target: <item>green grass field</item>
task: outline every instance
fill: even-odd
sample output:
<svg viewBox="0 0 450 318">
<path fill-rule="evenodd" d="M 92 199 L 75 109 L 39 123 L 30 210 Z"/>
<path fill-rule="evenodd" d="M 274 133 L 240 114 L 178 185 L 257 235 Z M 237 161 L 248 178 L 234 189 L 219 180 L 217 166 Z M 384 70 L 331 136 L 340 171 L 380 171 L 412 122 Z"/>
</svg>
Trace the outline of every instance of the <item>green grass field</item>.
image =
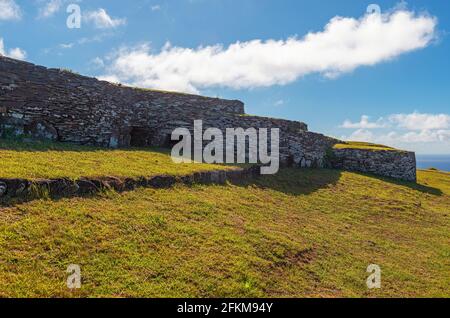
<svg viewBox="0 0 450 318">
<path fill-rule="evenodd" d="M 145 150 L 141 149 L 127 149 L 115 150 L 60 143 L 49 143 L 45 142 L 35 143 L 26 143 L 19 141 L 0 139 L 0 178 L 23 178 L 27 179 L 52 178 L 69 178 L 113 176 L 118 177 L 131 177 L 150 176 L 163 174 L 176 175 L 185 175 L 200 171 L 233 169 L 233 166 L 199 164 L 176 164 L 172 162 L 169 151 L 158 149 Z"/>
<path fill-rule="evenodd" d="M 143 189 L 121 194 L 109 193 L 96 197 L 36 201 L 0 209 L 0 297 L 289 297 L 399 297 L 450 296 L 450 174 L 433 171 L 419 171 L 419 184 L 405 183 L 353 173 L 330 170 L 311 170 L 285 169 L 276 176 L 262 178 L 253 182 L 222 186 L 182 186 L 166 190 Z M 69 264 L 81 265 L 82 288 L 73 292 L 66 287 L 66 269 Z M 369 291 L 366 286 L 368 264 L 378 264 L 382 270 L 382 289 Z M 77 170 L 78 162 L 71 165 Z"/>
</svg>

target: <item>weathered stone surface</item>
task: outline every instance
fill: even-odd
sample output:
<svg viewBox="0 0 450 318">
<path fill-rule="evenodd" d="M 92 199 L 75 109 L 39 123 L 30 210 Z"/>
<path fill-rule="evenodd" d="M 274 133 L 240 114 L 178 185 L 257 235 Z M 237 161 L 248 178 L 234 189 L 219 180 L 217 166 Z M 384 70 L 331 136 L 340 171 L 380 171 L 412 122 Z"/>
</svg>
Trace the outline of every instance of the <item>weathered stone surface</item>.
<svg viewBox="0 0 450 318">
<path fill-rule="evenodd" d="M 102 186 L 106 189 L 112 189 L 116 191 L 123 191 L 125 190 L 125 186 L 123 181 L 118 178 L 114 177 L 106 177 L 101 179 Z"/>
<path fill-rule="evenodd" d="M 7 184 L 4 182 L 0 182 L 0 197 L 4 197 L 2 196 L 6 195 L 7 189 Z"/>
<path fill-rule="evenodd" d="M 203 120 L 204 129 L 215 127 L 224 131 L 228 128 L 280 128 L 280 144 L 281 160 L 285 160 L 291 155 L 297 155 L 304 148 L 304 156 L 308 156 L 310 147 L 314 149 L 313 157 L 323 155 L 325 150 L 334 140 L 318 134 L 311 133 L 302 137 L 300 133 L 307 131 L 307 125 L 301 122 L 245 115 L 243 102 L 233 100 L 226 100 L 185 94 L 146 90 L 120 86 L 64 71 L 46 68 L 0 56 L 0 87 L 7 87 L 0 95 L 0 103 L 2 110 L 0 117 L 0 130 L 4 129 L 13 130 L 13 134 L 29 134 L 35 137 L 84 144 L 110 147 L 143 146 L 170 146 L 170 135 L 175 128 L 183 127 L 192 131 L 194 120 Z"/>
<path fill-rule="evenodd" d="M 370 173 L 402 180 L 416 182 L 416 161 L 415 154 L 411 152 L 383 150 L 376 150 L 378 151 L 359 149 L 334 149 L 332 158 L 330 158 L 330 163 L 333 168 Z"/>
<path fill-rule="evenodd" d="M 176 177 L 172 176 L 155 176 L 148 180 L 148 186 L 154 188 L 161 189 L 165 188 L 169 188 L 175 185 L 176 181 Z"/>
<path fill-rule="evenodd" d="M 67 178 L 44 180 L 4 179 L 0 179 L 0 198 L 6 197 L 11 199 L 16 198 L 26 200 L 39 198 L 42 195 L 48 195 L 53 198 L 93 195 L 100 192 L 105 189 L 110 189 L 119 192 L 130 191 L 141 188 L 168 189 L 177 184 L 191 185 L 196 184 L 208 185 L 209 184 L 226 184 L 227 181 L 235 182 L 239 182 L 259 177 L 259 167 L 252 167 L 244 169 L 239 169 L 227 171 L 207 171 L 179 177 L 164 175 L 151 177 L 147 178 L 143 177 L 122 179 L 113 177 L 95 178 L 84 178 L 74 181 Z M 31 187 L 33 189 L 31 194 L 30 192 Z"/>
<path fill-rule="evenodd" d="M 52 180 L 39 180 L 32 183 L 36 185 L 44 188 L 48 190 L 50 195 L 57 196 L 71 196 L 76 194 L 80 189 L 80 188 L 76 182 L 69 179 L 56 179 Z"/>
<path fill-rule="evenodd" d="M 76 181 L 78 188 L 79 188 L 77 193 L 81 195 L 85 195 L 97 193 L 101 188 L 96 185 L 94 180 L 82 179 L 80 179 Z"/>
<path fill-rule="evenodd" d="M 22 179 L 1 179 L 0 182 L 0 188 L 4 188 L 0 191 L 3 192 L 3 196 L 13 197 L 17 197 L 26 195 L 29 187 L 30 183 L 28 180 Z"/>
<path fill-rule="evenodd" d="M 25 126 L 24 133 L 32 136 L 39 139 L 45 139 L 55 141 L 58 139 L 58 133 L 56 129 L 50 124 L 45 121 L 41 120 L 37 121 L 33 121 L 30 125 Z"/>
</svg>

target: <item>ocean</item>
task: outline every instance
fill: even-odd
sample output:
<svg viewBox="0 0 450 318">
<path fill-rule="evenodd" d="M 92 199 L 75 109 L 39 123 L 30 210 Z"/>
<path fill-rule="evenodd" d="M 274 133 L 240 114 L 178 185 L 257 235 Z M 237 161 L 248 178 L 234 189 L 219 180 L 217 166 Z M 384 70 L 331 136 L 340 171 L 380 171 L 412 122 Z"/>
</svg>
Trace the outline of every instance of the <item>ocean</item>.
<svg viewBox="0 0 450 318">
<path fill-rule="evenodd" d="M 450 155 L 417 155 L 416 157 L 417 161 L 417 165 L 419 169 L 423 169 L 434 168 L 445 171 L 449 171 L 450 173 Z"/>
</svg>

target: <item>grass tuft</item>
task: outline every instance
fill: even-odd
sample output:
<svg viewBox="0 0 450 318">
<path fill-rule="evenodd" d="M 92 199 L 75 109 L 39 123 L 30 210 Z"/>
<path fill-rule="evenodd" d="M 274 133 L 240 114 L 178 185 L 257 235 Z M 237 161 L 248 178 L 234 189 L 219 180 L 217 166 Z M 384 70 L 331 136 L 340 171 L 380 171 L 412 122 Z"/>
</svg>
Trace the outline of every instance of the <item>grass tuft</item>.
<svg viewBox="0 0 450 318">
<path fill-rule="evenodd" d="M 334 145 L 333 149 L 360 149 L 364 150 L 383 151 L 403 151 L 394 148 L 383 145 L 364 142 L 347 142 L 343 143 Z"/>
</svg>

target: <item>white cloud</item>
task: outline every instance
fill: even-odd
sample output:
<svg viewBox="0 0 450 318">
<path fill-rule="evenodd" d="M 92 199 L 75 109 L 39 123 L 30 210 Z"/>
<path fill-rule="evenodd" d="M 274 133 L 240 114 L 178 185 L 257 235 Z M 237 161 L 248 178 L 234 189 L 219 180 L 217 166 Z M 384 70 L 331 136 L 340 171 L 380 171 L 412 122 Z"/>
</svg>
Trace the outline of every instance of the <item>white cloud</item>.
<svg viewBox="0 0 450 318">
<path fill-rule="evenodd" d="M 67 49 L 74 48 L 72 47 L 76 44 L 72 43 L 63 43 L 58 46 L 63 49 Z"/>
<path fill-rule="evenodd" d="M 153 5 L 152 7 L 151 5 L 151 10 L 154 11 L 158 11 L 162 8 L 161 7 L 160 5 Z"/>
<path fill-rule="evenodd" d="M 332 18 L 323 31 L 309 34 L 302 38 L 294 37 L 283 40 L 255 40 L 247 42 L 237 42 L 226 47 L 219 45 L 199 47 L 195 49 L 165 45 L 159 53 L 152 52 L 149 44 L 132 48 L 126 47 L 119 50 L 109 69 L 107 76 L 113 75 L 122 82 L 139 86 L 194 92 L 204 88 L 221 86 L 236 89 L 244 89 L 288 84 L 305 75 L 317 73 L 333 78 L 362 66 L 371 66 L 397 57 L 402 54 L 426 47 L 435 37 L 437 19 L 426 14 L 419 14 L 403 9 L 398 9 L 385 14 L 367 14 L 359 19 L 339 17 Z"/>
<path fill-rule="evenodd" d="M 126 24 L 126 19 L 119 19 L 113 18 L 109 16 L 105 9 L 100 8 L 99 10 L 86 12 L 83 16 L 85 20 L 85 21 L 93 23 L 96 28 L 101 29 L 109 29 L 118 27 Z"/>
<path fill-rule="evenodd" d="M 47 18 L 52 16 L 60 10 L 62 6 L 62 0 L 51 0 L 47 2 L 44 7 L 40 8 L 39 13 L 39 18 Z"/>
<path fill-rule="evenodd" d="M 365 115 L 362 116 L 360 122 L 354 123 L 349 120 L 345 120 L 343 124 L 339 127 L 349 129 L 368 129 L 385 128 L 391 126 L 401 129 L 420 131 L 427 130 L 450 129 L 450 115 L 446 114 L 431 114 L 415 112 L 408 114 L 393 114 L 388 116 L 387 120 L 382 117 L 375 122 L 369 122 L 369 116 Z"/>
<path fill-rule="evenodd" d="M 26 58 L 26 52 L 23 50 L 19 48 L 13 48 L 8 51 L 5 47 L 3 38 L 0 38 L 0 54 L 8 57 L 20 60 L 25 60 Z"/>
<path fill-rule="evenodd" d="M 362 141 L 378 143 L 390 145 L 414 143 L 424 143 L 443 142 L 450 143 L 450 130 L 425 130 L 418 132 L 404 132 L 392 131 L 385 133 L 380 134 L 376 134 L 371 131 L 363 129 L 359 129 L 354 132 L 349 136 L 343 136 L 342 139 L 352 141 Z"/>
<path fill-rule="evenodd" d="M 394 123 L 398 125 L 400 128 L 404 128 L 410 130 L 425 130 L 446 129 L 450 129 L 450 115 L 446 114 L 428 114 L 415 112 L 410 114 L 396 114 L 389 116 L 389 120 Z"/>
<path fill-rule="evenodd" d="M 417 151 L 424 153 L 450 153 L 450 115 L 446 114 L 427 114 L 415 112 L 408 114 L 396 114 L 387 116 L 388 120 L 384 122 L 381 117 L 378 122 L 383 123 L 388 122 L 392 125 L 383 125 L 381 128 L 389 127 L 389 130 L 385 129 L 375 132 L 370 130 L 370 125 L 364 125 L 353 124 L 347 128 L 359 128 L 350 135 L 340 137 L 344 140 L 371 142 L 395 147 L 405 149 Z"/>
<path fill-rule="evenodd" d="M 104 66 L 104 62 L 102 58 L 98 57 L 95 58 L 90 61 L 90 64 L 95 68 L 103 68 Z"/>
<path fill-rule="evenodd" d="M 373 129 L 385 127 L 385 124 L 383 123 L 383 119 L 381 118 L 375 122 L 370 122 L 369 120 L 369 116 L 365 115 L 364 114 L 361 118 L 360 122 L 356 123 L 351 122 L 350 120 L 345 120 L 344 122 L 341 126 L 341 128 L 352 129 Z"/>
<path fill-rule="evenodd" d="M 26 58 L 26 52 L 23 50 L 19 48 L 14 48 L 10 50 L 8 56 L 15 59 L 21 60 L 25 60 Z"/>
<path fill-rule="evenodd" d="M 106 81 L 112 83 L 120 83 L 120 82 L 119 78 L 113 75 L 109 75 L 111 76 L 99 76 L 98 79 L 102 81 Z"/>
<path fill-rule="evenodd" d="M 399 136 L 400 141 L 407 143 L 414 143 L 421 142 L 425 143 L 430 142 L 450 142 L 450 130 L 439 130 L 435 131 L 427 130 L 423 130 L 419 132 L 410 132 Z"/>
<path fill-rule="evenodd" d="M 368 130 L 362 129 L 358 129 L 349 136 L 343 136 L 340 138 L 346 141 L 357 141 L 374 142 L 374 133 Z"/>
<path fill-rule="evenodd" d="M 18 6 L 14 0 L 0 0 L 0 21 L 3 20 L 18 20 L 20 19 L 22 15 L 20 7 Z"/>
<path fill-rule="evenodd" d="M 284 103 L 284 100 L 279 100 L 275 102 L 274 105 L 275 106 L 280 106 L 284 105 L 285 101 Z"/>
</svg>

